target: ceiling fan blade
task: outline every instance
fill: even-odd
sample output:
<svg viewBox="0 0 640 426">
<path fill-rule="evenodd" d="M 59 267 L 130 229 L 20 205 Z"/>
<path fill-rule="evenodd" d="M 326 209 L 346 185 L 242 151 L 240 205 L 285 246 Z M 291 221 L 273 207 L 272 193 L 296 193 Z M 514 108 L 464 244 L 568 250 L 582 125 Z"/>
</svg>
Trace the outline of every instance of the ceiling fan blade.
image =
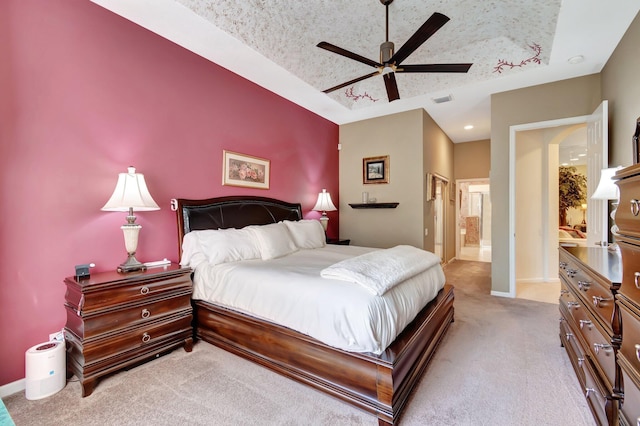
<svg viewBox="0 0 640 426">
<path fill-rule="evenodd" d="M 466 73 L 473 64 L 471 63 L 460 63 L 456 64 L 433 64 L 411 65 L 403 65 L 396 70 L 396 72 L 415 73 Z"/>
<path fill-rule="evenodd" d="M 390 60 L 390 63 L 394 63 L 398 65 L 411 54 L 446 23 L 451 19 L 440 13 L 436 12 L 413 34 L 393 56 Z"/>
<path fill-rule="evenodd" d="M 364 57 L 362 56 L 326 42 L 321 42 L 316 46 L 318 47 L 357 61 L 370 66 L 375 67 L 381 67 L 382 64 Z"/>
<path fill-rule="evenodd" d="M 383 75 L 387 93 L 389 102 L 391 102 L 400 98 L 396 81 L 394 72 L 388 73 Z"/>
<path fill-rule="evenodd" d="M 377 71 L 370 74 L 362 76 L 357 78 L 341 84 L 323 91 L 324 93 L 328 93 L 356 83 L 358 82 L 374 76 L 379 75 L 379 71 Z"/>
</svg>

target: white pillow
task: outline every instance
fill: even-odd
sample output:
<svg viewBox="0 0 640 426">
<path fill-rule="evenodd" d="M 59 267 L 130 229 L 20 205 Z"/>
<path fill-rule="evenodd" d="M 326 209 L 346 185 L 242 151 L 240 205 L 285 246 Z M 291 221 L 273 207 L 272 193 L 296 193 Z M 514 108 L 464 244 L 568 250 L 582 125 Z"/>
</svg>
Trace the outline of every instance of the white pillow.
<svg viewBox="0 0 640 426">
<path fill-rule="evenodd" d="M 205 254 L 209 262 L 215 265 L 228 262 L 256 259 L 261 257 L 260 250 L 255 240 L 254 234 L 247 229 L 237 229 L 231 228 L 227 229 L 191 231 L 196 234 L 200 244 L 202 252 Z"/>
<path fill-rule="evenodd" d="M 199 264 L 208 260 L 202 250 L 197 234 L 191 232 L 184 235 L 182 245 L 182 253 L 180 263 L 181 266 L 188 266 L 195 268 Z"/>
<path fill-rule="evenodd" d="M 301 249 L 307 249 L 320 248 L 326 246 L 326 238 L 324 229 L 319 221 L 315 220 L 308 220 L 304 219 L 299 221 L 291 221 L 285 220 L 283 222 L 287 227 L 291 235 L 296 246 Z"/>
<path fill-rule="evenodd" d="M 294 252 L 298 250 L 286 226 L 282 222 L 259 226 L 251 226 L 247 227 L 254 233 L 256 241 L 259 247 L 262 259 L 267 260 L 281 257 Z"/>
</svg>

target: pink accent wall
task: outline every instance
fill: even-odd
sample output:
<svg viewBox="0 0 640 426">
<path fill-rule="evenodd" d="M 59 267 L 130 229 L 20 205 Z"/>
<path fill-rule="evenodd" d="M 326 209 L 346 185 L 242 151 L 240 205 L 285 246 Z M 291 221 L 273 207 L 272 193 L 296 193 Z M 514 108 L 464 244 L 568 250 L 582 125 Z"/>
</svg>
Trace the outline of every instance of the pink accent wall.
<svg viewBox="0 0 640 426">
<path fill-rule="evenodd" d="M 317 218 L 320 214 L 311 211 L 320 190 L 326 187 L 338 204 L 338 126 L 86 0 L 3 0 L 0 6 L 0 145 L 1 199 L 5 210 L 0 225 L 0 386 L 24 377 L 24 352 L 30 347 L 48 339 L 48 334 L 61 329 L 65 322 L 63 278 L 74 274 L 74 264 L 95 262 L 95 271 L 112 270 L 126 258 L 120 225 L 125 222 L 125 214 L 100 211 L 114 189 L 118 174 L 132 164 L 145 176 L 152 195 L 162 210 L 136 214 L 142 227 L 137 258 L 143 262 L 165 258 L 177 260 L 176 214 L 170 210 L 170 198 L 200 198 L 229 195 L 259 195 L 302 203 L 305 217 Z M 222 186 L 222 149 L 271 159 L 271 189 L 265 190 Z M 338 237 L 338 212 L 330 212 L 329 235 Z"/>
</svg>

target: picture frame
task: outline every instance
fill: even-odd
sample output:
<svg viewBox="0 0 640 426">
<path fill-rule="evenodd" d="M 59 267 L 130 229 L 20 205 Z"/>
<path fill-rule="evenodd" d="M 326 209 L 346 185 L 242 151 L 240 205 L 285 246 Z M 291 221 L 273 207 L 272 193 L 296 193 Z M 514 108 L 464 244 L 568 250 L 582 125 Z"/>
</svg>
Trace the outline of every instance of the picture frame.
<svg viewBox="0 0 640 426">
<path fill-rule="evenodd" d="M 431 173 L 427 173 L 426 178 L 426 194 L 425 201 L 430 201 L 434 199 L 435 198 L 433 177 Z"/>
<path fill-rule="evenodd" d="M 270 160 L 226 150 L 223 150 L 223 185 L 244 187 L 262 189 L 269 189 L 270 181 Z"/>
<path fill-rule="evenodd" d="M 389 184 L 389 177 L 390 159 L 389 155 L 383 156 L 363 158 L 363 184 Z"/>
</svg>

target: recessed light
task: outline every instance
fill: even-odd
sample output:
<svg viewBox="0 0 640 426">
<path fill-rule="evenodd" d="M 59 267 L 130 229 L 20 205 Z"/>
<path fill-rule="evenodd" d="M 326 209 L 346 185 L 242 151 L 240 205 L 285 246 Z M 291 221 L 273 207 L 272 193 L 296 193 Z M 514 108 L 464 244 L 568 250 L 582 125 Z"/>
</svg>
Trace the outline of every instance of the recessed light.
<svg viewBox="0 0 640 426">
<path fill-rule="evenodd" d="M 562 166 L 567 166 L 570 164 L 568 163 L 564 162 L 566 163 L 561 163 Z"/>
<path fill-rule="evenodd" d="M 464 128 L 466 130 L 470 130 L 474 128 L 474 126 L 472 125 L 465 125 Z"/>
<path fill-rule="evenodd" d="M 570 158 L 570 161 L 577 161 L 580 159 L 578 158 Z"/>
<path fill-rule="evenodd" d="M 583 55 L 577 55 L 568 59 L 568 62 L 571 64 L 577 64 L 583 62 L 585 58 L 584 57 Z"/>
<path fill-rule="evenodd" d="M 578 157 L 584 157 L 588 154 L 584 153 L 580 153 L 582 154 L 578 154 Z"/>
</svg>

